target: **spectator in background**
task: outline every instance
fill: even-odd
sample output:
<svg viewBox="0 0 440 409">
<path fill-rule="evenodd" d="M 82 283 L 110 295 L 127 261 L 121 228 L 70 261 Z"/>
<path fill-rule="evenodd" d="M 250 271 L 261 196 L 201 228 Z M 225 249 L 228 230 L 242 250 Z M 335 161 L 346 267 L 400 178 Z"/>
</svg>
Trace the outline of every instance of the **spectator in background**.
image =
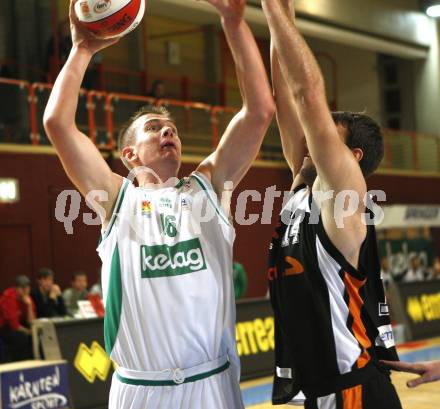
<svg viewBox="0 0 440 409">
<path fill-rule="evenodd" d="M 388 288 L 389 284 L 394 281 L 390 266 L 389 260 L 388 257 L 383 257 L 381 260 L 381 278 L 383 281 L 385 288 Z"/>
<path fill-rule="evenodd" d="M 409 282 L 424 281 L 425 279 L 425 272 L 422 266 L 421 265 L 420 257 L 417 255 L 413 255 L 410 260 L 410 267 L 405 274 L 403 278 L 404 283 L 405 282 Z"/>
<path fill-rule="evenodd" d="M 428 277 L 432 280 L 440 280 L 440 256 L 439 258 L 438 256 L 434 258 L 433 265 L 430 273 L 430 277 Z"/>
<path fill-rule="evenodd" d="M 101 268 L 99 268 L 98 273 L 98 282 L 93 285 L 90 290 L 90 294 L 95 295 L 99 295 L 102 300 L 102 294 L 101 275 Z"/>
<path fill-rule="evenodd" d="M 235 261 L 233 264 L 233 275 L 234 287 L 235 299 L 239 299 L 243 297 L 246 291 L 247 287 L 247 275 L 243 265 L 238 262 Z"/>
<path fill-rule="evenodd" d="M 161 80 L 155 80 L 152 84 L 151 91 L 147 95 L 147 96 L 152 97 L 156 99 L 160 99 L 165 98 L 165 95 L 166 91 L 164 82 Z"/>
<path fill-rule="evenodd" d="M 70 24 L 69 20 L 65 20 L 59 23 L 58 30 L 58 55 L 56 55 L 55 48 L 55 38 L 53 35 L 49 41 L 47 52 L 47 65 L 46 69 L 51 75 L 51 81 L 56 76 L 58 69 L 64 65 L 69 55 L 70 51 L 72 47 L 72 43 L 70 31 Z M 56 66 L 58 62 L 59 66 Z"/>
<path fill-rule="evenodd" d="M 16 277 L 16 282 L 15 286 L 5 290 L 0 298 L 0 336 L 4 344 L 4 361 L 9 362 L 32 359 L 32 342 L 30 325 L 35 318 L 35 305 L 30 295 L 30 281 L 27 276 L 21 275 Z"/>
<path fill-rule="evenodd" d="M 87 289 L 88 285 L 88 281 L 87 274 L 82 271 L 77 271 L 73 273 L 71 284 L 71 288 L 66 289 L 63 294 L 64 301 L 69 315 L 74 316 L 79 311 L 78 301 L 88 300 L 88 291 Z"/>
<path fill-rule="evenodd" d="M 52 270 L 47 268 L 42 268 L 37 273 L 37 287 L 32 291 L 31 295 L 36 306 L 37 317 L 40 318 L 62 317 L 67 315 L 67 312 L 61 292 L 60 287 L 54 283 L 54 275 Z"/>
<path fill-rule="evenodd" d="M 47 65 L 46 70 L 49 74 L 48 80 L 52 83 L 58 74 L 59 69 L 65 64 L 72 48 L 72 42 L 70 30 L 70 22 L 67 18 L 59 24 L 58 31 L 58 56 L 55 52 L 55 38 L 52 36 L 49 42 L 47 52 Z M 91 89 L 99 89 L 99 75 L 98 68 L 102 61 L 102 56 L 100 53 L 96 53 L 93 58 L 84 76 L 82 88 Z"/>
</svg>

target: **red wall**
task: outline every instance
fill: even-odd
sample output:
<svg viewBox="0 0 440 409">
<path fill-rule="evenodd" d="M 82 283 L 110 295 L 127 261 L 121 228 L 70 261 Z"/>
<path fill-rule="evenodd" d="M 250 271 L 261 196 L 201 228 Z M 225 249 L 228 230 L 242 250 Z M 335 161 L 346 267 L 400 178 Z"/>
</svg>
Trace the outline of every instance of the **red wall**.
<svg viewBox="0 0 440 409">
<path fill-rule="evenodd" d="M 74 235 L 69 235 L 65 232 L 63 224 L 55 219 L 55 205 L 57 196 L 62 190 L 73 188 L 64 173 L 56 156 L 47 154 L 0 153 L 0 177 L 13 177 L 19 179 L 21 199 L 19 203 L 10 205 L 0 205 L 0 289 L 13 284 L 16 274 L 27 274 L 33 278 L 37 269 L 44 266 L 52 267 L 56 274 L 56 279 L 62 287 L 68 286 L 72 272 L 78 269 L 85 270 L 89 275 L 90 285 L 97 281 L 97 273 L 100 263 L 95 250 L 99 234 L 99 227 L 85 225 L 82 221 L 82 212 L 90 212 L 83 202 L 79 218 L 73 223 Z M 277 198 L 275 203 L 271 224 L 261 225 L 261 221 L 251 226 L 236 225 L 235 259 L 243 264 L 249 276 L 247 296 L 260 296 L 266 293 L 266 262 L 268 245 L 272 232 L 272 226 L 275 222 L 282 203 L 282 198 Z M 378 175 L 371 178 L 368 185 L 372 189 L 383 189 L 387 194 L 387 203 L 420 203 L 429 204 L 440 203 L 439 186 L 439 178 L 414 178 Z M 267 187 L 275 185 L 279 191 L 288 190 L 291 182 L 289 172 L 285 169 L 272 169 L 260 167 L 253 167 L 234 194 L 234 200 L 242 190 L 258 190 L 263 196 Z M 263 203 L 248 200 L 247 213 L 261 214 Z M 183 164 L 181 174 L 188 174 L 195 168 L 196 164 Z M 114 170 L 124 175 L 123 167 L 116 159 L 111 165 Z M 233 200 L 232 213 L 235 216 L 235 204 Z"/>
<path fill-rule="evenodd" d="M 368 186 L 370 190 L 380 189 L 385 191 L 387 196 L 387 204 L 440 204 L 440 177 L 414 177 L 406 176 L 384 175 L 374 175 L 368 179 Z"/>
</svg>

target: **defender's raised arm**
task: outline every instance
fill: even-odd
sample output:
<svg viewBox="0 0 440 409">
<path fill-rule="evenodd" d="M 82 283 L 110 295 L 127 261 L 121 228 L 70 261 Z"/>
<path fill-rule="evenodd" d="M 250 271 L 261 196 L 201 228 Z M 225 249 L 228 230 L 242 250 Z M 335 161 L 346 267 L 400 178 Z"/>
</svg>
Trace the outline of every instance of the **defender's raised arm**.
<svg viewBox="0 0 440 409">
<path fill-rule="evenodd" d="M 299 118 L 305 133 L 308 148 L 317 170 L 323 190 L 333 189 L 337 191 L 348 189 L 355 190 L 363 197 L 366 189 L 365 182 L 357 159 L 341 138 L 328 106 L 322 74 L 315 58 L 296 26 L 293 19 L 286 13 L 280 0 L 262 0 L 262 6 L 267 18 L 272 39 L 279 58 L 284 76 L 293 95 Z M 355 155 L 362 155 L 361 150 Z M 341 168 L 345 170 L 342 177 Z"/>
<path fill-rule="evenodd" d="M 285 79 L 280 66 L 279 59 L 272 40 L 271 43 L 271 65 L 273 89 L 276 105 L 276 116 L 281 138 L 283 153 L 286 160 L 292 172 L 294 180 L 292 188 L 304 182 L 300 174 L 300 170 L 307 152 L 306 147 L 304 133 L 297 114 L 293 95 Z M 290 19 L 294 18 L 292 0 L 282 0 L 283 7 Z"/>
</svg>

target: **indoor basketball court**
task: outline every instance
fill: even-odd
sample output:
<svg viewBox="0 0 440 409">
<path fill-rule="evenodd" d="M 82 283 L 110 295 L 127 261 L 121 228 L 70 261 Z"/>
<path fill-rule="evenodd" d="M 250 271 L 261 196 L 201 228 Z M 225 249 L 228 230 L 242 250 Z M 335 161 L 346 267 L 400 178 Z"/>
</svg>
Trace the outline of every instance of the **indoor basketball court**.
<svg viewBox="0 0 440 409">
<path fill-rule="evenodd" d="M 305 390 L 311 409 L 399 409 L 430 409 L 440 408 L 440 352 L 440 114 L 440 0 L 366 0 L 361 3 L 344 0 L 2 0 L 0 18 L 0 409 L 263 409 L 295 406 L 271 403 L 292 401 L 298 389 Z M 418 375 L 394 371 L 391 376 L 397 395 L 381 365 L 382 360 L 420 364 L 434 379 L 412 389 L 405 384 Z"/>
</svg>

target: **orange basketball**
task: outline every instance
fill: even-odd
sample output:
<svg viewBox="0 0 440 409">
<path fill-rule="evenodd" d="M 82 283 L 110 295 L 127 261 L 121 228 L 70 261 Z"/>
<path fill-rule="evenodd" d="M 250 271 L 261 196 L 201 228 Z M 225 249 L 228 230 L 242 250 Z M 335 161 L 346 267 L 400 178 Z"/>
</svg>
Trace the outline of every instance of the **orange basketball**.
<svg viewBox="0 0 440 409">
<path fill-rule="evenodd" d="M 83 26 L 100 38 L 108 38 L 121 37 L 135 29 L 142 20 L 145 10 L 145 6 L 146 0 L 80 0 L 75 3 L 75 12 Z"/>
</svg>

